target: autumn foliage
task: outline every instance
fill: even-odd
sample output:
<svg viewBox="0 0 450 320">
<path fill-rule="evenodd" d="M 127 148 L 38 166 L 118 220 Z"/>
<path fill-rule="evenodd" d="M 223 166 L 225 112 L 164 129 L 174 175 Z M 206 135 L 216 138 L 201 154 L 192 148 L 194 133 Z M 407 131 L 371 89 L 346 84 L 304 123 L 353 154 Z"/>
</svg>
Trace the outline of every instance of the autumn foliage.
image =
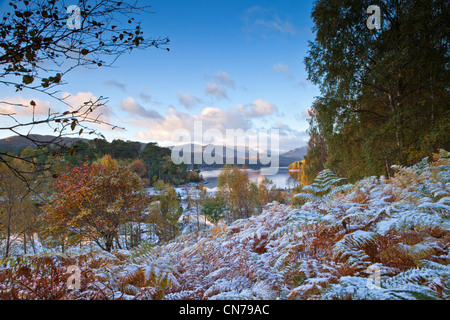
<svg viewBox="0 0 450 320">
<path fill-rule="evenodd" d="M 97 163 L 90 165 L 84 164 L 70 168 L 67 173 L 61 175 L 55 183 L 56 190 L 51 203 L 45 209 L 44 219 L 48 227 L 47 234 L 55 239 L 60 239 L 58 244 L 63 247 L 67 244 L 79 243 L 83 241 L 93 241 L 103 249 L 110 252 L 114 247 L 114 242 L 118 236 L 118 230 L 120 226 L 127 222 L 140 220 L 141 216 L 148 204 L 148 196 L 144 191 L 142 182 L 138 176 L 125 167 L 119 165 L 107 155 Z"/>
<path fill-rule="evenodd" d="M 430 164 L 425 160 L 411 167 L 395 166 L 396 175 L 390 179 L 370 177 L 351 185 L 338 185 L 339 181 L 332 172 L 324 171 L 300 196 L 307 200 L 302 206 L 291 206 L 275 203 L 267 205 L 262 213 L 227 224 L 219 224 L 200 232 L 191 232 L 159 246 L 144 242 L 130 250 L 113 249 L 109 252 L 98 248 L 73 254 L 56 254 L 12 257 L 3 261 L 4 267 L 0 269 L 0 299 L 278 299 L 408 299 L 450 299 L 450 265 L 449 254 L 450 234 L 448 229 L 450 184 L 450 154 L 442 150 Z M 66 283 L 70 275 L 67 270 L 71 264 L 80 269 L 80 290 L 69 289 Z M 71 218 L 78 222 L 71 225 L 90 230 L 81 217 L 63 217 L 65 222 Z M 76 176 L 88 183 L 93 177 L 94 168 L 85 167 L 88 176 Z M 374 275 L 378 272 L 379 286 L 375 288 L 369 286 Z"/>
</svg>

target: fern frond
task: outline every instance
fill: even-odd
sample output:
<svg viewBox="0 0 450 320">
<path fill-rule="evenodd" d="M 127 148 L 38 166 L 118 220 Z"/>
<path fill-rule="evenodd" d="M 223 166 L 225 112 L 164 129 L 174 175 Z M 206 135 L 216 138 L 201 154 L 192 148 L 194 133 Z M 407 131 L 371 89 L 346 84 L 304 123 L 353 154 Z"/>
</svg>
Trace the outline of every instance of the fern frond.
<svg viewBox="0 0 450 320">
<path fill-rule="evenodd" d="M 361 230 L 358 230 L 346 235 L 342 240 L 356 248 L 363 248 L 370 245 L 376 244 L 378 238 L 378 234 L 374 232 L 365 231 Z"/>
<path fill-rule="evenodd" d="M 143 266 L 143 271 L 146 280 L 144 286 L 149 286 L 163 288 L 175 286 L 176 287 L 180 285 L 175 275 L 172 267 L 170 262 L 166 258 L 161 258 L 153 261 L 148 265 Z"/>
<path fill-rule="evenodd" d="M 155 254 L 155 247 L 153 243 L 151 242 L 142 242 L 141 244 L 133 249 L 130 259 L 135 263 L 143 262 L 143 261 L 147 260 L 151 260 L 154 258 Z"/>
<path fill-rule="evenodd" d="M 435 203 L 429 202 L 425 202 L 417 207 L 423 209 L 424 212 L 431 213 L 435 213 L 442 217 L 450 217 L 450 206 L 439 202 Z"/>
<path fill-rule="evenodd" d="M 303 187 L 304 190 L 310 191 L 314 193 L 328 192 L 333 186 L 337 185 L 340 181 L 345 180 L 344 178 L 339 178 L 335 173 L 328 169 L 324 169 L 326 170 L 321 171 L 310 185 Z"/>
<path fill-rule="evenodd" d="M 412 259 L 416 261 L 418 260 L 422 260 L 431 258 L 431 257 L 439 252 L 441 248 L 439 246 L 437 242 L 434 238 L 431 238 L 424 241 L 414 245 L 410 247 L 408 254 L 412 257 Z"/>
<path fill-rule="evenodd" d="M 128 265 L 119 273 L 118 278 L 119 284 L 117 284 L 121 287 L 127 285 L 132 285 L 136 286 L 141 287 L 145 284 L 146 281 L 143 267 L 135 264 L 131 264 L 129 265 Z"/>
<path fill-rule="evenodd" d="M 328 202 L 332 196 L 340 192 L 344 192 L 354 186 L 349 184 L 338 186 L 345 178 L 339 178 L 335 173 L 328 169 L 319 172 L 319 173 L 310 185 L 304 186 L 300 192 L 294 195 L 295 198 L 300 198 L 305 200 L 319 203 L 324 202 Z"/>
<path fill-rule="evenodd" d="M 366 251 L 370 251 L 370 247 L 376 246 L 378 238 L 378 234 L 374 232 L 370 232 L 361 230 L 358 230 L 346 235 L 334 245 L 332 250 L 334 259 L 338 261 L 343 261 L 351 267 L 357 270 L 365 269 L 371 264 L 370 259 Z"/>
<path fill-rule="evenodd" d="M 420 209 L 413 205 L 398 203 L 390 207 L 389 213 L 389 217 L 377 223 L 376 228 L 377 232 L 384 234 L 389 231 L 394 230 L 404 231 L 412 229 L 418 230 L 422 229 L 431 228 L 438 226 L 444 229 L 447 227 L 444 219 L 437 213 L 424 212 L 423 208 Z"/>
<path fill-rule="evenodd" d="M 409 269 L 392 277 L 381 277 L 381 288 L 372 289 L 367 286 L 367 278 L 350 276 L 341 277 L 339 283 L 332 285 L 321 295 L 321 299 L 342 299 L 373 300 L 413 300 L 446 299 L 450 298 L 450 266 L 443 265 L 430 261 L 425 260 L 420 262 L 422 267 Z"/>
<path fill-rule="evenodd" d="M 299 198 L 303 199 L 307 201 L 320 202 L 322 198 L 313 194 L 309 193 L 308 193 L 301 192 L 294 195 L 295 198 Z"/>
<path fill-rule="evenodd" d="M 344 185 L 335 187 L 330 190 L 330 192 L 328 192 L 326 196 L 327 200 L 331 198 L 334 195 L 341 192 L 343 193 L 348 191 L 349 190 L 355 186 L 352 184 L 346 184 Z"/>
</svg>

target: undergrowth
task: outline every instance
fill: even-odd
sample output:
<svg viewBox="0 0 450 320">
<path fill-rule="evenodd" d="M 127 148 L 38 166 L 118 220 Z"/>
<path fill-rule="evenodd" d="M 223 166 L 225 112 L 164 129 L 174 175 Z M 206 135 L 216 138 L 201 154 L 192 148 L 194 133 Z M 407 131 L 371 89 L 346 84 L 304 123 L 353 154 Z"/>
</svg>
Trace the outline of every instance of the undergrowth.
<svg viewBox="0 0 450 320">
<path fill-rule="evenodd" d="M 431 162 L 423 161 L 412 167 L 395 166 L 396 175 L 390 179 L 382 177 L 369 177 L 352 185 L 344 184 L 330 171 L 323 171 L 310 186 L 304 188 L 298 197 L 302 197 L 306 202 L 299 207 L 274 204 L 268 205 L 262 214 L 237 221 L 229 225 L 218 225 L 202 233 L 184 235 L 165 245 L 155 246 L 145 243 L 133 250 L 93 251 L 72 255 L 42 255 L 13 257 L 1 262 L 3 266 L 0 270 L 0 299 L 414 299 L 449 299 L 450 295 L 450 159 L 448 151 L 441 151 Z M 79 267 L 79 289 L 68 288 L 67 281 L 73 274 L 67 272 L 70 266 Z M 379 271 L 379 286 L 367 285 L 374 275 L 373 270 Z"/>
</svg>

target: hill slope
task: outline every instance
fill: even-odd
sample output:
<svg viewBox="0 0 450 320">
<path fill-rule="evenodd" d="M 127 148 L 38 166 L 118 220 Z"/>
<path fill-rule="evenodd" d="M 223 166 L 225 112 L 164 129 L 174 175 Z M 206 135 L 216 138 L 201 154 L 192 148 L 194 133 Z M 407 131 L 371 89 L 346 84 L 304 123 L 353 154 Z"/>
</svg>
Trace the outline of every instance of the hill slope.
<svg viewBox="0 0 450 320">
<path fill-rule="evenodd" d="M 33 134 L 29 135 L 29 139 L 19 136 L 13 136 L 1 139 L 0 140 L 0 150 L 4 149 L 11 150 L 18 150 L 22 149 L 26 147 L 31 147 L 35 148 L 36 144 L 55 143 L 70 145 L 74 143 L 79 140 L 87 141 L 89 139 L 70 137 L 65 137 L 59 138 L 55 136 L 47 135 L 43 135 Z M 35 144 L 33 140 L 37 142 Z"/>
<path fill-rule="evenodd" d="M 285 153 L 280 154 L 280 156 L 284 158 L 288 158 L 292 160 L 291 163 L 295 161 L 299 161 L 303 160 L 307 152 L 308 147 L 307 146 L 303 146 L 305 147 L 296 148 Z"/>
<path fill-rule="evenodd" d="M 41 144 L 49 142 L 57 143 L 61 143 L 69 146 L 78 140 L 87 141 L 89 139 L 73 137 L 65 137 L 59 138 L 49 135 L 39 135 L 35 134 L 30 136 L 30 139 L 18 136 L 13 136 L 6 138 L 0 139 L 0 150 L 20 150 L 26 147 L 36 147 L 36 144 L 31 140 L 34 140 Z M 189 145 L 186 145 L 186 149 L 192 151 L 188 158 L 191 157 L 191 163 L 194 163 L 195 154 L 204 152 L 206 147 L 208 147 L 207 153 L 218 150 L 222 149 L 221 151 L 224 156 L 223 164 L 227 162 L 227 154 L 232 154 L 230 162 L 234 164 L 238 164 L 237 157 L 244 158 L 246 166 L 253 168 L 259 168 L 262 166 L 259 161 L 259 159 L 257 159 L 258 164 L 254 165 L 249 163 L 250 148 L 246 147 L 244 153 L 240 152 L 240 149 L 235 148 L 235 149 L 210 145 L 209 148 L 207 145 L 203 146 L 196 144 Z M 297 148 L 285 153 L 279 154 L 279 167 L 286 167 L 295 161 L 303 160 L 306 153 L 306 145 L 305 147 Z M 222 167 L 222 164 L 216 164 L 208 165 L 203 160 L 202 167 Z M 145 147 L 146 143 L 141 143 L 141 150 Z M 174 147 L 170 145 L 169 149 L 172 150 Z M 212 156 L 216 156 L 214 152 L 211 152 Z"/>
</svg>

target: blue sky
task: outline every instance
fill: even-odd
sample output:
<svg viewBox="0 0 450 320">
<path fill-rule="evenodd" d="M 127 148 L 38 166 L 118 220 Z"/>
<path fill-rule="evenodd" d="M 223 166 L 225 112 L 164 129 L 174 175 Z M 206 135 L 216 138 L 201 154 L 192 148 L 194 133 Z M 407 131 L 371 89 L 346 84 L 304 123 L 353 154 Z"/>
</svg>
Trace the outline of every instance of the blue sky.
<svg viewBox="0 0 450 320">
<path fill-rule="evenodd" d="M 153 37 L 166 36 L 170 38 L 170 52 L 153 48 L 144 51 L 138 50 L 119 58 L 112 68 L 101 68 L 96 70 L 76 69 L 65 80 L 69 83 L 60 89 L 62 93 L 71 93 L 73 104 L 92 97 L 109 97 L 108 108 L 104 114 L 105 120 L 125 128 L 125 130 L 100 129 L 108 140 L 116 138 L 146 142 L 155 141 L 162 145 L 172 145 L 171 136 L 174 129 L 191 129 L 195 120 L 201 120 L 205 129 L 279 129 L 281 150 L 288 150 L 305 145 L 307 140 L 306 110 L 310 107 L 315 96 L 319 95 L 319 90 L 307 80 L 303 61 L 308 49 L 308 40 L 314 40 L 310 15 L 313 1 L 302 1 L 198 0 L 193 1 L 169 0 L 151 0 L 150 4 L 155 13 L 142 15 L 136 19 L 141 20 L 144 35 Z M 36 97 L 27 92 L 15 93 L 12 89 L 0 88 L 0 101 L 36 98 L 45 109 L 52 105 L 52 101 L 45 97 Z"/>
</svg>

